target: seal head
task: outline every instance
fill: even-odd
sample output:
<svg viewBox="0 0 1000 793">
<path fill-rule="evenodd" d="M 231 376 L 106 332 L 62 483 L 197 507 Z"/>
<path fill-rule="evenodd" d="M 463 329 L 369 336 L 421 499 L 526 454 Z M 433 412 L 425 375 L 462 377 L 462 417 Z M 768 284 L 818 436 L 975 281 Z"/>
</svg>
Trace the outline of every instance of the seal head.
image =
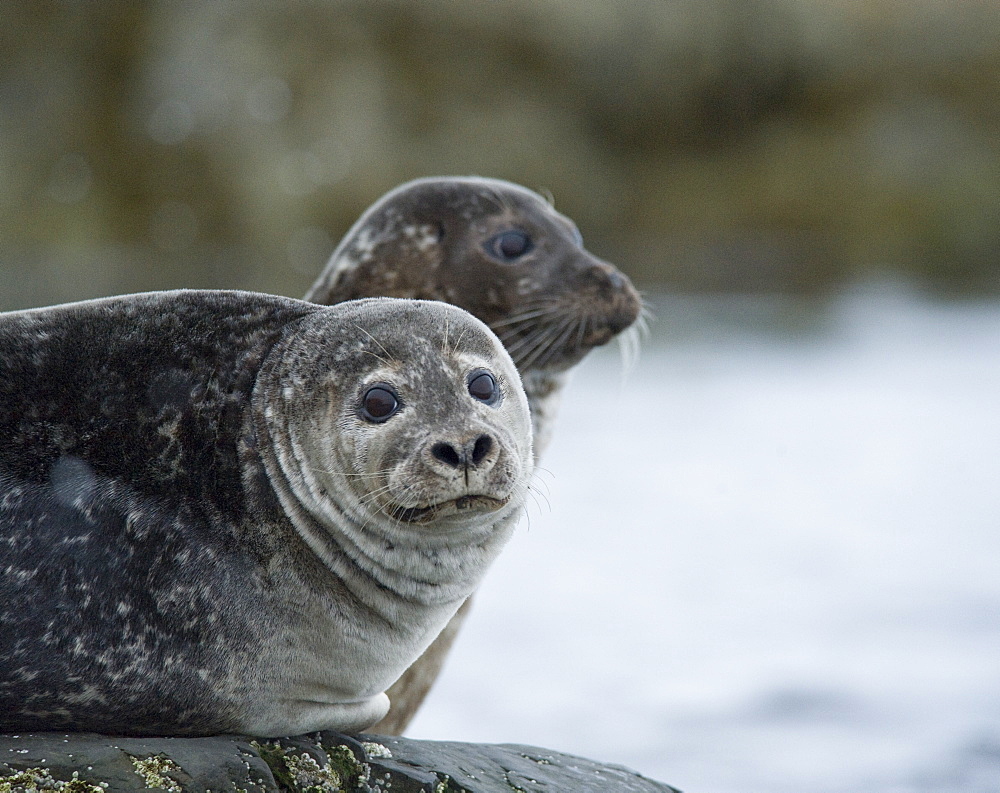
<svg viewBox="0 0 1000 793">
<path fill-rule="evenodd" d="M 357 550 L 363 567 L 385 587 L 425 602 L 465 597 L 482 570 L 474 551 L 495 544 L 497 525 L 518 512 L 531 466 L 530 435 L 526 403 L 514 365 L 488 329 L 465 312 L 441 303 L 381 298 L 354 301 L 337 306 L 338 327 L 351 329 L 332 344 L 330 329 L 322 312 L 302 324 L 295 336 L 278 343 L 263 366 L 254 390 L 255 427 L 270 481 L 300 533 L 318 555 L 334 567 L 344 547 Z"/>
<path fill-rule="evenodd" d="M 355 298 L 380 295 L 438 300 L 460 306 L 481 319 L 499 335 L 520 370 L 565 371 L 594 347 L 604 344 L 634 323 L 642 309 L 640 297 L 623 272 L 586 251 L 576 225 L 533 191 L 507 181 L 475 177 L 439 178 L 413 180 L 386 194 L 362 215 L 334 252 L 324 270 L 305 297 L 324 305 Z"/>
</svg>

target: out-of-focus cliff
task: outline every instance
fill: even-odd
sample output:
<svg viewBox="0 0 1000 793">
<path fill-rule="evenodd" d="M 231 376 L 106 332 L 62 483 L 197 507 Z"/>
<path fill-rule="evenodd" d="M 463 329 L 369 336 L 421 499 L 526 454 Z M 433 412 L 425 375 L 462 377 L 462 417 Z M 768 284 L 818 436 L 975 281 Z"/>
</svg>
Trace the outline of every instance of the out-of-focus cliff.
<svg viewBox="0 0 1000 793">
<path fill-rule="evenodd" d="M 22 1 L 5 5 L 0 51 L 0 309 L 138 290 L 183 287 L 235 287 L 301 296 L 346 228 L 369 203 L 399 182 L 422 175 L 478 174 L 507 178 L 553 194 L 558 208 L 578 221 L 590 249 L 615 262 L 647 289 L 820 292 L 865 276 L 899 273 L 948 291 L 1000 290 L 1000 5 L 982 0 L 948 4 L 926 0 L 557 0 L 305 0 L 290 4 L 235 2 L 120 4 Z"/>
</svg>

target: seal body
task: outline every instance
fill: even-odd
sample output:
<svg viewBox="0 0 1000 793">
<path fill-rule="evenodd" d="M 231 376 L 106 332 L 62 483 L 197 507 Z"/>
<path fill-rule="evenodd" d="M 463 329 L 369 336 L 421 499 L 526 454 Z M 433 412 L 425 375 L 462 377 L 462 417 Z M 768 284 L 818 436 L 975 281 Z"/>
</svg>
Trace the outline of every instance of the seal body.
<svg viewBox="0 0 1000 793">
<path fill-rule="evenodd" d="M 186 291 L 120 297 L 0 315 L 0 606 L 0 731 L 67 730 L 133 734 L 190 735 L 235 732 L 266 736 L 368 728 L 388 711 L 385 689 L 429 644 L 476 585 L 516 524 L 532 463 L 528 410 L 515 367 L 491 332 L 466 312 L 434 302 L 384 299 L 355 301 L 331 308 L 251 293 Z"/>
<path fill-rule="evenodd" d="M 460 306 L 487 323 L 503 342 L 517 365 L 530 407 L 536 461 L 549 442 L 560 398 L 571 368 L 588 353 L 634 325 L 643 308 L 639 295 L 624 273 L 585 250 L 576 225 L 535 192 L 508 181 L 475 177 L 434 177 L 407 182 L 382 197 L 363 214 L 338 245 L 325 268 L 306 295 L 307 300 L 328 305 L 351 299 L 379 295 L 436 300 Z M 419 661 L 389 690 L 393 711 L 374 728 L 381 733 L 400 734 L 412 718 L 436 678 L 468 608 L 467 604 Z"/>
</svg>

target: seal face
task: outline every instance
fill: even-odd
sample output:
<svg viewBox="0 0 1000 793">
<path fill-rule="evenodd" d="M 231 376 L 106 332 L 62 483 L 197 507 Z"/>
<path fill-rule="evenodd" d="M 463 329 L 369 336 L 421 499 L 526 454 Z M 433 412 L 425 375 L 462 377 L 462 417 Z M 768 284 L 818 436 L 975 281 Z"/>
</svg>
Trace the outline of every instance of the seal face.
<svg viewBox="0 0 1000 793">
<path fill-rule="evenodd" d="M 384 691 L 433 639 L 477 584 L 514 529 L 532 468 L 529 411 L 512 361 L 488 328 L 459 308 L 425 301 L 373 299 L 324 308 L 294 300 L 237 292 L 174 292 L 120 297 L 0 315 L 0 595 L 0 730 L 61 730 L 186 735 L 237 732 L 266 736 L 368 728 L 389 710 Z"/>
<path fill-rule="evenodd" d="M 546 446 L 563 373 L 592 350 L 633 325 L 642 310 L 640 297 L 624 273 L 585 250 L 577 227 L 539 195 L 514 183 L 489 178 L 439 178 L 413 180 L 391 191 L 367 210 L 343 239 L 304 299 L 327 305 L 354 298 L 388 296 L 438 300 L 460 306 L 488 324 L 500 337 L 518 368 L 531 406 L 536 453 Z"/>
</svg>

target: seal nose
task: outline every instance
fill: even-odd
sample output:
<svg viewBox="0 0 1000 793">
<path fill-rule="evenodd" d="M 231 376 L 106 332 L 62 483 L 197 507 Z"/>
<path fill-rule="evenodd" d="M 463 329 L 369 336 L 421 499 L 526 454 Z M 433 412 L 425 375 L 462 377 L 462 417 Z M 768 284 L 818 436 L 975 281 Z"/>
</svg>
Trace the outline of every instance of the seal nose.
<svg viewBox="0 0 1000 793">
<path fill-rule="evenodd" d="M 595 302 L 603 302 L 602 306 L 596 307 L 592 318 L 593 332 L 584 341 L 589 347 L 605 343 L 613 336 L 629 327 L 638 317 L 641 310 L 641 299 L 628 277 L 612 265 L 596 259 L 593 264 L 585 271 L 588 287 L 595 298 Z"/>
<path fill-rule="evenodd" d="M 626 288 L 626 280 L 622 273 L 616 270 L 612 270 L 611 272 L 607 273 L 607 277 L 613 289 L 617 291 L 620 291 Z"/>
<path fill-rule="evenodd" d="M 629 289 L 631 285 L 626 276 L 614 267 L 604 262 L 597 261 L 588 268 L 586 276 L 591 286 L 600 294 L 603 299 L 614 300 L 620 293 Z"/>
<path fill-rule="evenodd" d="M 469 443 L 458 447 L 448 442 L 438 442 L 433 445 L 430 450 L 433 457 L 451 467 L 458 468 L 466 466 L 477 467 L 484 461 L 493 449 L 494 443 L 490 435 L 482 434 Z"/>
</svg>

